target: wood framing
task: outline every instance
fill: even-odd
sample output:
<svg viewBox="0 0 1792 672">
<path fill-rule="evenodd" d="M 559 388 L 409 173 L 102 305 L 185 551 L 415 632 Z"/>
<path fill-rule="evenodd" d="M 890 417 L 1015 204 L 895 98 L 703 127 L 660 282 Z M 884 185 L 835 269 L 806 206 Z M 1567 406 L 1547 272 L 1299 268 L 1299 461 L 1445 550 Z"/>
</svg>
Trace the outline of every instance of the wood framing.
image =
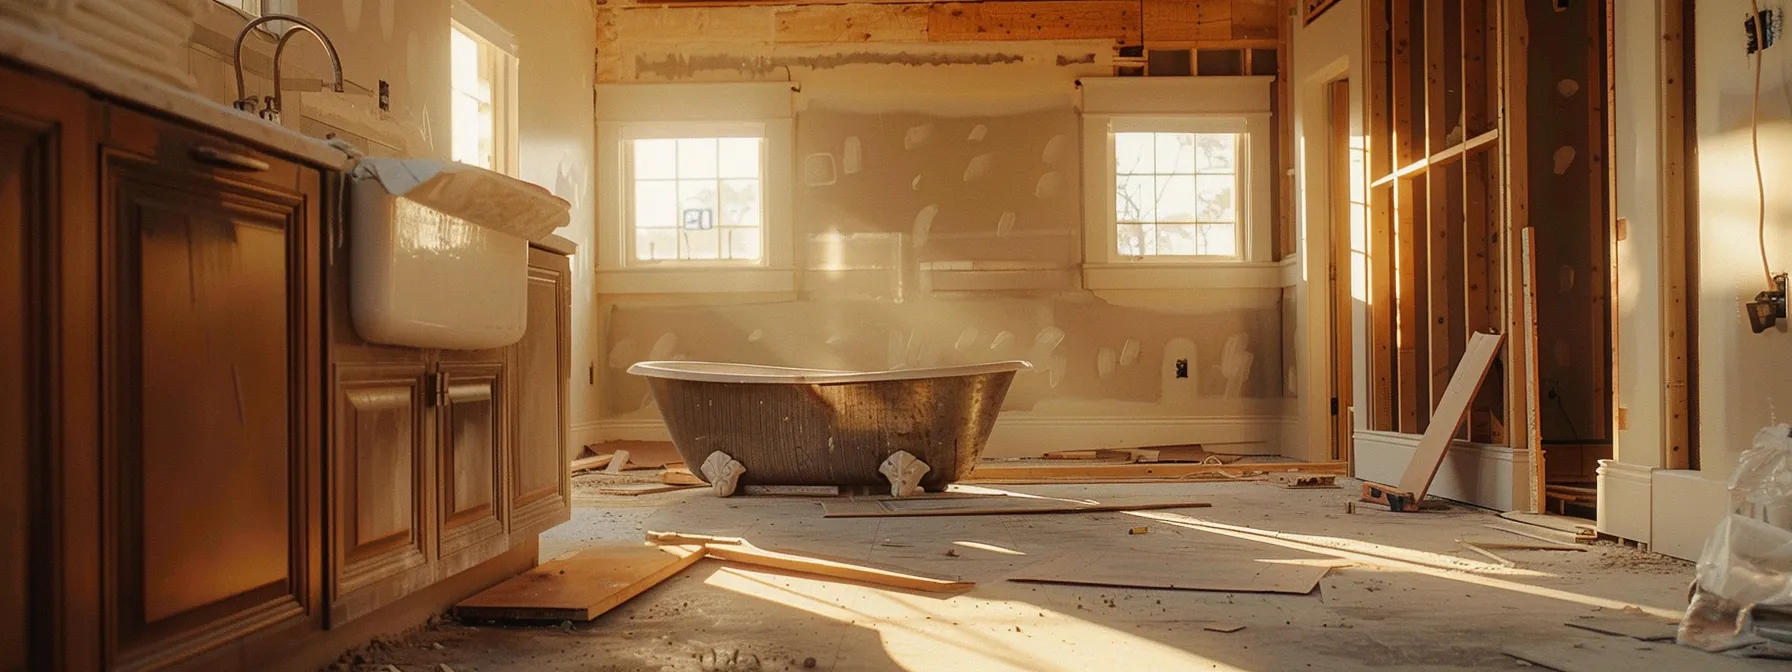
<svg viewBox="0 0 1792 672">
<path fill-rule="evenodd" d="M 1386 0 L 1366 4 L 1365 25 L 1369 64 L 1366 96 L 1369 180 L 1368 269 L 1370 399 L 1358 401 L 1369 406 L 1371 429 L 1412 434 L 1426 432 L 1473 333 L 1513 333 L 1517 325 L 1507 302 L 1517 284 L 1515 234 L 1524 224 L 1524 153 L 1509 149 L 1524 142 L 1523 123 L 1509 125 L 1505 110 L 1523 110 L 1523 75 L 1511 70 L 1524 59 L 1522 0 Z M 1518 402 L 1525 339 L 1506 338 L 1490 374 L 1471 398 L 1466 432 L 1458 437 L 1495 445 L 1511 441 L 1510 409 L 1526 407 Z M 1521 29 L 1505 29 L 1514 20 Z"/>
<path fill-rule="evenodd" d="M 1689 198 L 1691 137 L 1687 78 L 1690 74 L 1686 25 L 1691 7 L 1690 0 L 1667 0 L 1661 3 L 1661 86 L 1663 106 L 1661 113 L 1662 152 L 1661 253 L 1663 372 L 1665 380 L 1663 411 L 1664 469 L 1696 469 L 1696 432 L 1692 431 L 1695 409 L 1691 392 L 1695 371 L 1692 362 L 1695 312 L 1690 297 L 1694 296 L 1690 261 L 1697 250 L 1692 247 Z"/>
<path fill-rule="evenodd" d="M 928 5 L 928 39 L 932 41 L 992 41 L 1078 39 L 1111 39 L 1121 46 L 1141 45 L 1141 16 L 1139 3 L 1128 0 L 1087 0 L 1079 1 L 1043 0 L 1026 2 L 939 3 Z"/>
</svg>

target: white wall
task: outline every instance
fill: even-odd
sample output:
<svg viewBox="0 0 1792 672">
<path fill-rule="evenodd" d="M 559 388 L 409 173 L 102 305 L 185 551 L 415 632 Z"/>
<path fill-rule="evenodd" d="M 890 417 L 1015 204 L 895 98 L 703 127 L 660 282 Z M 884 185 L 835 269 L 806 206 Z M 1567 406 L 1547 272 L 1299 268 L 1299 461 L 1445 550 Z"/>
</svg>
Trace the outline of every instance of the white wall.
<svg viewBox="0 0 1792 672">
<path fill-rule="evenodd" d="M 1750 146 L 1750 122 L 1754 67 L 1743 51 L 1740 24 L 1751 10 L 1748 0 L 1709 0 L 1697 4 L 1697 112 L 1699 193 L 1699 314 L 1700 452 L 1702 471 L 1725 479 L 1759 428 L 1784 421 L 1792 407 L 1792 378 L 1786 367 L 1792 360 L 1792 333 L 1785 323 L 1761 335 L 1750 333 L 1741 305 L 1766 287 L 1757 240 L 1757 199 Z M 1792 47 L 1783 42 L 1765 52 L 1760 95 L 1760 150 L 1767 188 L 1766 252 L 1774 273 L 1792 269 L 1792 192 L 1786 191 L 1784 177 L 1792 168 Z"/>
<path fill-rule="evenodd" d="M 1294 17 L 1290 77 L 1295 144 L 1297 257 L 1300 261 L 1298 324 L 1293 330 L 1300 345 L 1294 355 L 1304 399 L 1299 408 L 1308 459 L 1329 459 L 1328 309 L 1326 273 L 1336 210 L 1332 199 L 1328 85 L 1344 77 L 1349 80 L 1351 105 L 1350 120 L 1351 147 L 1352 257 L 1348 286 L 1356 297 L 1366 296 L 1363 257 L 1366 217 L 1366 168 L 1362 151 L 1366 147 L 1363 109 L 1366 84 L 1364 77 L 1364 17 L 1362 0 L 1342 0 L 1309 25 Z M 1367 399 L 1367 317 L 1363 300 L 1354 301 L 1351 313 L 1354 400 L 1361 409 Z M 1356 429 L 1368 429 L 1368 413 L 1356 413 Z"/>
</svg>

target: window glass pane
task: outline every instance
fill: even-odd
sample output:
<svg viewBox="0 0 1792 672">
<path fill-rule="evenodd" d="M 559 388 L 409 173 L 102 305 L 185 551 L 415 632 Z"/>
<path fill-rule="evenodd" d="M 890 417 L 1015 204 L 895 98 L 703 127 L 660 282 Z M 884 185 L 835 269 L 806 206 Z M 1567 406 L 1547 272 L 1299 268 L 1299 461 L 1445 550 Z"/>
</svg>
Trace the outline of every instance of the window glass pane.
<svg viewBox="0 0 1792 672">
<path fill-rule="evenodd" d="M 713 260 L 722 258 L 720 250 L 720 231 L 712 228 L 707 230 L 681 230 L 680 234 L 684 247 L 680 258 L 698 260 Z"/>
<path fill-rule="evenodd" d="M 686 231 L 715 229 L 717 222 L 717 183 L 713 180 L 679 180 L 678 185 L 679 219 L 679 228 Z"/>
<path fill-rule="evenodd" d="M 1201 224 L 1196 227 L 1197 241 L 1199 254 L 1223 256 L 1238 256 L 1236 223 L 1225 224 Z"/>
<path fill-rule="evenodd" d="M 1146 174 L 1153 171 L 1153 133 L 1115 133 L 1114 137 L 1115 147 L 1115 163 L 1116 175 Z"/>
<path fill-rule="evenodd" d="M 651 229 L 636 231 L 636 258 L 644 260 L 665 260 L 678 258 L 677 236 L 679 232 L 675 229 Z"/>
<path fill-rule="evenodd" d="M 459 29 L 453 29 L 451 33 L 451 73 L 452 88 L 459 91 L 471 92 L 479 86 L 479 45 L 473 38 Z"/>
<path fill-rule="evenodd" d="M 677 141 L 668 139 L 644 139 L 633 141 L 634 165 L 634 178 L 639 179 L 671 179 L 676 177 L 677 163 Z"/>
<path fill-rule="evenodd" d="M 1196 220 L 1206 222 L 1227 222 L 1236 221 L 1236 178 L 1230 175 L 1222 176 L 1203 175 L 1195 178 L 1198 203 Z"/>
<path fill-rule="evenodd" d="M 635 196 L 634 207 L 636 228 L 653 228 L 672 229 L 677 228 L 679 221 L 678 201 L 675 183 L 670 181 L 637 181 L 635 188 Z"/>
<path fill-rule="evenodd" d="M 1192 175 L 1169 175 L 1155 177 L 1156 213 L 1155 222 L 1196 222 L 1196 178 Z"/>
<path fill-rule="evenodd" d="M 724 138 L 718 140 L 718 175 L 724 178 L 758 178 L 760 174 L 760 152 L 761 140 L 757 138 Z"/>
<path fill-rule="evenodd" d="M 1154 189 L 1154 180 L 1151 176 L 1116 176 L 1116 222 L 1144 222 L 1153 221 L 1156 217 Z"/>
<path fill-rule="evenodd" d="M 1197 155 L 1196 168 L 1201 173 L 1234 173 L 1237 139 L 1237 134 L 1200 134 L 1196 142 Z"/>
<path fill-rule="evenodd" d="M 713 178 L 717 176 L 717 140 L 712 138 L 677 139 L 678 177 L 682 179 L 705 178 Z"/>
<path fill-rule="evenodd" d="M 1146 225 L 1138 224 L 1120 224 L 1117 228 L 1117 253 L 1123 256 L 1141 256 L 1146 254 Z"/>
<path fill-rule="evenodd" d="M 760 226 L 762 222 L 760 200 L 759 182 L 755 180 L 728 180 L 722 182 L 719 223 L 723 226 Z"/>
<path fill-rule="evenodd" d="M 729 258 L 740 260 L 759 260 L 761 252 L 761 228 L 740 228 L 738 229 L 726 229 L 725 232 L 728 238 L 728 246 Z"/>
<path fill-rule="evenodd" d="M 1197 232 L 1200 225 L 1172 225 L 1166 224 L 1157 226 L 1157 253 L 1163 255 L 1194 255 L 1203 254 Z"/>
<path fill-rule="evenodd" d="M 1156 133 L 1154 138 L 1155 172 L 1159 174 L 1186 173 L 1193 173 L 1193 150 L 1195 135 L 1187 133 Z"/>
</svg>

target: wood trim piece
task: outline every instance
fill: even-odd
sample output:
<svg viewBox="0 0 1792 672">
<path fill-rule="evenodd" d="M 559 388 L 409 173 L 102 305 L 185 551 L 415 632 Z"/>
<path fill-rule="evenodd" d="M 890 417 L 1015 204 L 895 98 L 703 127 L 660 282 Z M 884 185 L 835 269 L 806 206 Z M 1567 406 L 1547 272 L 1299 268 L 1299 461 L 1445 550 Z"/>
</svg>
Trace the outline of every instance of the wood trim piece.
<svg viewBox="0 0 1792 672">
<path fill-rule="evenodd" d="M 1695 469 L 1695 434 L 1692 430 L 1692 329 L 1696 318 L 1691 306 L 1693 283 L 1689 267 L 1688 176 L 1693 141 L 1688 135 L 1687 74 L 1686 12 L 1691 6 L 1681 0 L 1665 0 L 1657 4 L 1661 7 L 1661 86 L 1662 108 L 1661 192 L 1660 279 L 1663 291 L 1661 329 L 1665 383 L 1662 413 L 1664 469 Z M 1622 352 L 1614 334 L 1614 353 Z"/>
<path fill-rule="evenodd" d="M 1414 503 L 1423 499 L 1464 417 L 1471 399 L 1487 374 L 1504 336 L 1493 334 L 1477 334 L 1470 340 L 1461 364 L 1452 377 L 1437 409 L 1434 420 L 1421 437 L 1415 455 L 1400 479 L 1399 488 L 1412 495 Z"/>
</svg>

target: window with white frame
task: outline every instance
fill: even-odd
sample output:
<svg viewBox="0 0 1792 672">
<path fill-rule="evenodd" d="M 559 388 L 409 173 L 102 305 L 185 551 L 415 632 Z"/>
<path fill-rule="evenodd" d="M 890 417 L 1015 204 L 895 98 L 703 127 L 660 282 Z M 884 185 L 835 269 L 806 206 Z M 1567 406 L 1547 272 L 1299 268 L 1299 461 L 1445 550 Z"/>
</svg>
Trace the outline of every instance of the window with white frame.
<svg viewBox="0 0 1792 672">
<path fill-rule="evenodd" d="M 600 192 L 617 196 L 597 201 L 596 285 L 599 294 L 704 294 L 738 292 L 790 292 L 795 290 L 793 210 L 794 91 L 786 82 L 601 84 L 596 87 L 596 171 Z"/>
<path fill-rule="evenodd" d="M 1280 287 L 1282 270 L 1270 257 L 1268 217 L 1274 190 L 1269 147 L 1273 129 L 1269 110 L 1273 78 L 1267 77 L 1081 78 L 1082 99 L 1084 211 L 1084 285 L 1092 289 L 1162 289 L 1203 286 Z"/>
<path fill-rule="evenodd" d="M 763 169 L 763 134 L 740 132 L 690 137 L 639 137 L 628 140 L 625 146 L 629 204 L 627 222 L 634 261 L 663 261 L 760 262 L 764 245 Z"/>
<path fill-rule="evenodd" d="M 455 161 L 511 175 L 515 175 L 515 103 L 514 74 L 516 65 L 512 38 L 507 32 L 463 2 L 456 2 L 450 32 L 451 110 L 451 158 Z"/>
<path fill-rule="evenodd" d="M 1240 254 L 1240 133 L 1116 132 L 1113 136 L 1115 199 L 1115 254 L 1128 258 L 1163 257 L 1219 257 L 1237 259 Z"/>
</svg>

